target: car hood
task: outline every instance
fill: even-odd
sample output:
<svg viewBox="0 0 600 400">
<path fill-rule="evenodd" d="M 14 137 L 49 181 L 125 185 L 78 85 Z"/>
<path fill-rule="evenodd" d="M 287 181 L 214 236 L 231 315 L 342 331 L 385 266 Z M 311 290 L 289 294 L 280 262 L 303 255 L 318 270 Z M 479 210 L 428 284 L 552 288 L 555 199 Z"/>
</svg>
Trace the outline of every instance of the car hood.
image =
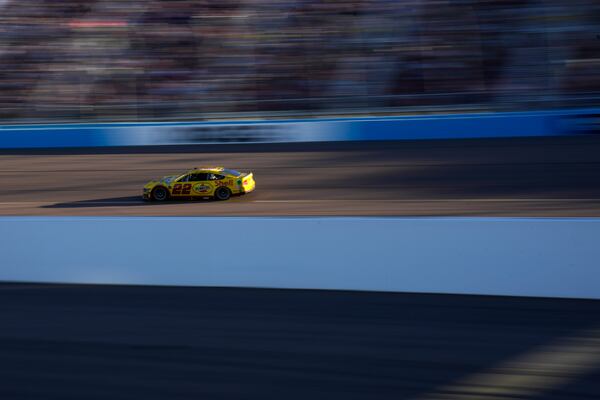
<svg viewBox="0 0 600 400">
<path fill-rule="evenodd" d="M 170 184 L 179 176 L 177 175 L 172 175 L 170 176 L 165 176 L 160 179 L 159 182 L 162 183 L 169 185 Z"/>
<path fill-rule="evenodd" d="M 158 184 L 162 184 L 167 186 L 171 184 L 178 176 L 179 175 L 171 175 L 169 176 L 165 176 L 161 178 L 154 180 L 152 180 L 145 185 L 148 187 L 150 187 L 154 186 Z"/>
</svg>

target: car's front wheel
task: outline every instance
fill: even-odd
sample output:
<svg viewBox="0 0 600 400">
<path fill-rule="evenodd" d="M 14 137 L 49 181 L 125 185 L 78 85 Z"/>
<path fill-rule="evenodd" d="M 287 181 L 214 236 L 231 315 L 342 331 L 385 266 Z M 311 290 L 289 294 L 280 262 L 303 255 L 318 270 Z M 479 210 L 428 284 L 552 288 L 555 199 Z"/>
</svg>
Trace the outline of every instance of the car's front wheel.
<svg viewBox="0 0 600 400">
<path fill-rule="evenodd" d="M 217 200 L 227 200 L 229 199 L 231 195 L 231 191 L 228 188 L 224 187 L 220 187 L 215 190 L 215 194 L 214 195 Z"/>
<path fill-rule="evenodd" d="M 156 201 L 163 201 L 167 200 L 168 196 L 168 191 L 163 187 L 156 187 L 152 192 L 152 199 Z"/>
</svg>

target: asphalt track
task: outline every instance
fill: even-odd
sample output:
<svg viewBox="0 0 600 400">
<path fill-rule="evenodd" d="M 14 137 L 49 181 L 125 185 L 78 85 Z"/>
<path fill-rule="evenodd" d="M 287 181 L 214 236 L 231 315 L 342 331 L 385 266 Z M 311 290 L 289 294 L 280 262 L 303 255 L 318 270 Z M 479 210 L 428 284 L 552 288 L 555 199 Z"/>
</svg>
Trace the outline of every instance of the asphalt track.
<svg viewBox="0 0 600 400">
<path fill-rule="evenodd" d="M 38 150 L 5 150 L 0 152 L 0 215 L 162 215 L 169 216 L 210 215 L 236 216 L 243 215 L 357 215 L 426 216 L 600 216 L 600 136 L 525 138 L 381 142 L 167 146 L 163 147 Z M 254 193 L 224 202 L 207 201 L 175 202 L 166 204 L 144 203 L 140 197 L 141 186 L 148 180 L 201 165 L 219 165 L 256 173 L 257 189 Z"/>
<path fill-rule="evenodd" d="M 446 295 L 287 290 L 7 284 L 0 284 L 0 398 L 7 399 L 341 399 L 596 399 L 600 397 L 600 301 Z"/>
</svg>

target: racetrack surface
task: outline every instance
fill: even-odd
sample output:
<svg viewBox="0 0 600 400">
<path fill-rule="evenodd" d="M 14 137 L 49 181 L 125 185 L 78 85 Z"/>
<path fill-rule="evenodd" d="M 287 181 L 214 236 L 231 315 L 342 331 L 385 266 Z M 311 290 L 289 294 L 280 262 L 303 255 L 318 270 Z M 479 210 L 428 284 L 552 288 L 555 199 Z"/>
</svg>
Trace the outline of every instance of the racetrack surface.
<svg viewBox="0 0 600 400">
<path fill-rule="evenodd" d="M 600 395 L 600 301 L 578 300 L 391 293 L 285 290 L 12 284 L 0 284 L 0 399 L 30 399 L 322 399 L 598 399 Z"/>
<path fill-rule="evenodd" d="M 219 215 L 226 216 L 249 215 L 307 215 L 474 216 L 600 216 L 600 137 L 596 136 L 379 142 L 315 143 L 176 146 L 50 150 L 5 150 L 0 153 L 0 215 Z M 201 201 L 160 204 L 142 202 L 140 195 L 143 183 L 161 176 L 184 171 L 193 167 L 219 165 L 255 173 L 258 188 L 254 193 L 224 202 Z"/>
</svg>

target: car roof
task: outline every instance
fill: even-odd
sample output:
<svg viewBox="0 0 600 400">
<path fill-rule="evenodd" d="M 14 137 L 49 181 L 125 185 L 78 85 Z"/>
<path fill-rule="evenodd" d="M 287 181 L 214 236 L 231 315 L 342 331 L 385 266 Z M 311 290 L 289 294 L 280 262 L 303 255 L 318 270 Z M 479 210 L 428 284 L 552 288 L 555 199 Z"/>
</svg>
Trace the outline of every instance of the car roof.
<svg viewBox="0 0 600 400">
<path fill-rule="evenodd" d="M 187 173 L 200 172 L 211 172 L 215 173 L 217 172 L 221 172 L 225 169 L 222 167 L 195 167 L 187 172 Z"/>
</svg>

